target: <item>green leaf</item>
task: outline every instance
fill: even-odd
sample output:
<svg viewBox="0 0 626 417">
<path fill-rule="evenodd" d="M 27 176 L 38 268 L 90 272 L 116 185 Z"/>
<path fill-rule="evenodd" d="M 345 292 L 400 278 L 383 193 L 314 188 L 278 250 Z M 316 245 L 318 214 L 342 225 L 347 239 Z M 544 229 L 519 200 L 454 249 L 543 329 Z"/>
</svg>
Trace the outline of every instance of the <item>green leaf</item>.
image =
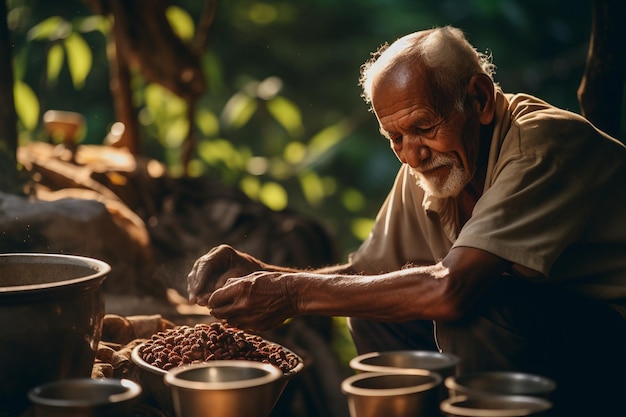
<svg viewBox="0 0 626 417">
<path fill-rule="evenodd" d="M 164 140 L 167 147 L 173 148 L 177 148 L 181 146 L 188 132 L 189 126 L 188 120 L 185 118 L 177 118 L 170 121 L 170 123 L 166 126 L 164 134 Z"/>
<path fill-rule="evenodd" d="M 62 67 L 64 58 L 64 50 L 62 44 L 54 43 L 50 48 L 48 52 L 47 61 L 47 79 L 50 84 L 54 85 L 58 79 L 58 77 Z"/>
<path fill-rule="evenodd" d="M 203 108 L 201 108 L 196 111 L 195 117 L 195 123 L 204 136 L 210 137 L 219 134 L 219 120 L 216 115 L 212 112 Z"/>
<path fill-rule="evenodd" d="M 40 108 L 39 102 L 37 97 L 31 88 L 27 84 L 17 79 L 14 84 L 14 92 L 15 108 L 19 119 L 27 130 L 33 131 L 37 126 L 39 118 Z"/>
<path fill-rule="evenodd" d="M 253 176 L 248 175 L 242 178 L 239 184 L 239 188 L 249 197 L 254 200 L 257 200 L 258 198 L 261 187 L 260 181 L 257 176 Z"/>
<path fill-rule="evenodd" d="M 239 92 L 234 95 L 231 98 L 226 104 L 223 109 L 222 116 L 227 126 L 237 129 L 245 125 L 251 118 L 257 110 L 258 105 L 254 98 L 244 93 Z"/>
<path fill-rule="evenodd" d="M 285 160 L 291 164 L 295 165 L 299 163 L 303 160 L 306 155 L 306 148 L 304 144 L 300 142 L 295 141 L 288 143 L 285 147 L 283 154 Z"/>
<path fill-rule="evenodd" d="M 365 199 L 363 195 L 360 191 L 353 188 L 348 188 L 342 193 L 341 200 L 344 207 L 348 210 L 352 212 L 357 212 L 363 209 L 365 205 Z"/>
<path fill-rule="evenodd" d="M 340 122 L 333 125 L 329 126 L 322 130 L 313 137 L 309 143 L 309 147 L 312 152 L 319 154 L 324 152 L 336 144 L 349 133 L 350 130 L 346 123 Z"/>
<path fill-rule="evenodd" d="M 319 204 L 323 199 L 325 194 L 324 190 L 324 186 L 322 181 L 318 175 L 313 171 L 309 171 L 302 174 L 299 179 L 303 193 L 308 203 L 314 206 Z"/>
<path fill-rule="evenodd" d="M 151 83 L 144 87 L 144 98 L 146 106 L 150 109 L 153 114 L 157 115 L 162 111 L 161 109 L 165 100 L 164 96 L 165 96 L 167 90 L 161 86 L 155 83 Z"/>
<path fill-rule="evenodd" d="M 279 183 L 273 182 L 267 182 L 261 186 L 259 193 L 259 200 L 268 207 L 273 210 L 278 211 L 282 210 L 287 207 L 288 201 L 288 196 L 286 190 Z"/>
<path fill-rule="evenodd" d="M 249 15 L 249 19 L 256 24 L 265 26 L 270 24 L 275 21 L 278 17 L 278 11 L 275 5 L 269 3 L 263 2 L 255 2 L 250 6 L 248 11 Z"/>
<path fill-rule="evenodd" d="M 79 31 L 84 33 L 87 32 L 98 31 L 105 35 L 109 34 L 111 30 L 111 19 L 105 16 L 97 15 L 92 15 L 94 16 L 89 16 L 82 19 L 77 23 L 77 27 Z"/>
<path fill-rule="evenodd" d="M 25 78 L 25 74 L 28 68 L 29 64 L 29 46 L 27 43 L 22 50 L 18 50 L 14 57 L 14 79 L 20 79 L 20 80 Z"/>
<path fill-rule="evenodd" d="M 341 140 L 347 136 L 352 131 L 349 123 L 345 121 L 341 121 L 323 129 L 311 138 L 309 143 L 307 156 L 302 163 L 305 166 L 310 166 L 320 160 L 332 148 Z"/>
<path fill-rule="evenodd" d="M 270 114 L 275 118 L 277 122 L 287 130 L 291 136 L 295 137 L 301 134 L 303 131 L 301 112 L 295 104 L 286 98 L 280 96 L 276 96 L 267 102 L 267 107 Z"/>
<path fill-rule="evenodd" d="M 153 83 L 149 83 L 144 90 L 145 104 L 154 118 L 156 126 L 164 126 L 179 118 L 186 118 L 187 104 L 181 97 L 177 96 L 159 84 Z"/>
<path fill-rule="evenodd" d="M 242 152 L 238 151 L 228 140 L 222 139 L 217 139 L 213 140 L 205 140 L 200 143 L 198 147 L 198 153 L 200 157 L 210 165 L 214 165 L 220 162 L 222 163 L 234 171 L 239 171 L 245 168 L 245 157 Z"/>
<path fill-rule="evenodd" d="M 53 40 L 62 39 L 71 33 L 71 25 L 59 16 L 52 16 L 42 21 L 30 29 L 27 34 L 27 40 L 31 41 L 34 40 Z"/>
<path fill-rule="evenodd" d="M 167 8 L 166 15 L 170 25 L 175 34 L 185 41 L 189 41 L 193 39 L 195 31 L 195 26 L 193 20 L 187 11 L 177 6 L 171 6 Z"/>
<path fill-rule="evenodd" d="M 64 40 L 67 56 L 67 61 L 69 70 L 73 84 L 76 89 L 80 89 L 84 86 L 85 80 L 91 69 L 92 65 L 92 54 L 90 46 L 87 43 L 82 36 L 77 33 L 73 33 Z"/>
<path fill-rule="evenodd" d="M 374 219 L 359 218 L 352 221 L 351 230 L 354 236 L 361 240 L 365 240 L 368 236 L 371 231 L 374 224 Z"/>
</svg>

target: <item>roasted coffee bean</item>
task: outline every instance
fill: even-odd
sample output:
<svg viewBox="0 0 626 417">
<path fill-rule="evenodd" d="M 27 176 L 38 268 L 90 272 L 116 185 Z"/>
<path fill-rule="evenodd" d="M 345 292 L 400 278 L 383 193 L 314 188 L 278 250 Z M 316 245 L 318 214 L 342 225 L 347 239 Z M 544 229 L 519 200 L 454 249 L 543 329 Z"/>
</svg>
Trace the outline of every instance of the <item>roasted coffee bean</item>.
<svg viewBox="0 0 626 417">
<path fill-rule="evenodd" d="M 259 336 L 246 333 L 242 330 L 219 323 L 199 324 L 192 327 L 188 326 L 183 326 L 155 334 L 144 345 L 140 353 L 142 359 L 151 364 L 165 370 L 181 365 L 219 359 L 225 360 L 232 359 L 239 359 L 250 360 L 273 364 L 286 373 L 298 365 L 299 358 L 292 353 L 287 351 L 280 345 L 267 341 Z"/>
</svg>

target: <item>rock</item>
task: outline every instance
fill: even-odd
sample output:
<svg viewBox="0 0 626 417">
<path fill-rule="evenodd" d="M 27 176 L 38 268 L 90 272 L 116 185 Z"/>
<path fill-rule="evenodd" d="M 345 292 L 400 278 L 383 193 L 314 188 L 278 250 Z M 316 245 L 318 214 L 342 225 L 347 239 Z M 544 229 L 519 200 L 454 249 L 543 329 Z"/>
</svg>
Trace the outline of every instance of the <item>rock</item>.
<svg viewBox="0 0 626 417">
<path fill-rule="evenodd" d="M 130 293 L 137 292 L 143 277 L 151 276 L 154 265 L 150 260 L 149 240 L 142 234 L 141 230 L 130 226 L 131 222 L 121 216 L 119 212 L 110 211 L 104 203 L 93 199 L 65 197 L 50 201 L 29 199 L 24 197 L 0 192 L 0 228 L 2 235 L 0 242 L 0 252 L 31 252 L 72 254 L 91 257 L 103 260 L 111 265 L 112 271 L 102 285 L 105 292 Z"/>
</svg>

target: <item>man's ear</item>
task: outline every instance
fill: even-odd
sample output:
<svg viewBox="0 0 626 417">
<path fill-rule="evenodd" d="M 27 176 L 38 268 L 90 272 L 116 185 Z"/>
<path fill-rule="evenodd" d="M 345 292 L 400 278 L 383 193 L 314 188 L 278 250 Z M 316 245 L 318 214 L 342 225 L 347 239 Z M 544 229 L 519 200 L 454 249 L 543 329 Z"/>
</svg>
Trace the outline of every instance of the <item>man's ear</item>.
<svg viewBox="0 0 626 417">
<path fill-rule="evenodd" d="M 495 109 L 495 95 L 493 82 L 489 76 L 485 74 L 476 74 L 469 80 L 467 91 L 472 103 L 472 105 L 479 116 L 480 122 L 483 125 L 487 125 L 491 123 L 494 117 Z"/>
</svg>

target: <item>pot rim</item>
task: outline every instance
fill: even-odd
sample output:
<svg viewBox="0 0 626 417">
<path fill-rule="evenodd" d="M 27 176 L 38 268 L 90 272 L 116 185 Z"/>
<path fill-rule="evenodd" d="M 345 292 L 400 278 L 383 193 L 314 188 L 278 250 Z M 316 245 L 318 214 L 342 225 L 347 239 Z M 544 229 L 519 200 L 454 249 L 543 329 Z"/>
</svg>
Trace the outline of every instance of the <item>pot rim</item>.
<svg viewBox="0 0 626 417">
<path fill-rule="evenodd" d="M 551 378 L 541 375 L 531 373 L 511 371 L 476 371 L 465 373 L 460 375 L 448 377 L 444 379 L 444 385 L 450 390 L 469 395 L 483 395 L 487 394 L 500 395 L 518 395 L 541 396 L 548 395 L 556 389 L 556 382 Z M 490 391 L 489 389 L 477 388 L 472 383 L 483 378 L 492 378 L 494 382 L 508 380 L 528 381 L 534 383 L 533 389 L 518 393 L 506 393 L 498 391 Z"/>
<path fill-rule="evenodd" d="M 481 395 L 477 396 L 457 395 L 459 396 L 450 397 L 444 400 L 440 404 L 440 410 L 445 413 L 451 414 L 455 416 L 478 417 L 522 417 L 530 415 L 534 413 L 546 411 L 552 408 L 552 402 L 543 398 L 525 395 Z M 508 400 L 520 406 L 516 408 L 478 408 L 464 407 L 458 404 L 473 398 L 493 399 L 501 401 Z"/>
<path fill-rule="evenodd" d="M 72 378 L 70 379 L 49 382 L 36 387 L 30 390 L 28 394 L 29 399 L 35 404 L 56 407 L 68 407 L 73 408 L 97 406 L 118 404 L 126 401 L 133 400 L 141 394 L 142 390 L 141 386 L 137 383 L 129 379 L 125 379 L 103 378 L 99 379 L 89 378 Z M 107 395 L 96 401 L 84 399 L 72 399 L 52 398 L 46 395 L 46 390 L 55 386 L 74 386 L 82 384 L 119 387 L 123 389 L 121 392 Z"/>
<path fill-rule="evenodd" d="M 156 375 L 164 376 L 168 371 L 153 365 L 144 360 L 140 351 L 145 345 L 145 341 L 135 345 L 131 351 L 131 359 L 133 363 L 143 370 Z M 289 379 L 298 374 L 304 369 L 304 363 L 301 357 L 289 349 L 283 346 L 281 346 L 283 350 L 298 357 L 298 364 L 286 373 L 281 372 L 283 378 Z M 212 360 L 210 361 L 204 361 L 201 363 L 210 363 L 216 360 Z M 228 359 L 229 362 L 235 359 Z M 259 361 L 251 361 L 255 363 Z M 175 367 L 174 369 L 179 367 Z"/>
<path fill-rule="evenodd" d="M 0 295 L 5 294 L 11 294 L 36 291 L 39 290 L 47 290 L 105 278 L 105 277 L 111 270 L 111 266 L 107 263 L 101 260 L 84 256 L 64 254 L 32 253 L 6 253 L 0 255 L 0 264 L 22 263 L 39 264 L 47 263 L 82 266 L 94 270 L 92 274 L 66 280 L 47 283 L 10 286 L 0 286 Z"/>
<path fill-rule="evenodd" d="M 164 381 L 166 385 L 179 389 L 220 391 L 238 389 L 244 389 L 269 384 L 278 381 L 283 378 L 283 373 L 280 369 L 273 365 L 266 363 L 244 360 L 211 360 L 213 361 L 186 365 L 173 368 L 167 371 L 164 377 Z M 197 381 L 186 379 L 181 374 L 201 369 L 214 368 L 251 368 L 259 370 L 263 372 L 262 376 L 236 381 L 212 382 L 204 381 Z"/>
<path fill-rule="evenodd" d="M 373 397 L 385 397 L 392 396 L 416 394 L 431 390 L 439 386 L 442 382 L 442 378 L 438 373 L 421 369 L 409 368 L 405 368 L 400 370 L 385 372 L 365 372 L 350 376 L 343 380 L 341 384 L 341 389 L 345 395 L 351 395 Z M 411 376 L 421 376 L 428 377 L 431 381 L 402 387 L 390 388 L 365 388 L 354 385 L 364 379 L 392 376 L 400 376 L 398 375 Z"/>
<path fill-rule="evenodd" d="M 457 366 L 460 361 L 459 357 L 451 353 L 445 352 L 422 350 L 397 350 L 393 351 L 378 351 L 365 353 L 355 357 L 350 360 L 349 365 L 354 371 L 369 372 L 389 372 L 394 369 L 399 369 L 399 367 L 389 365 L 377 364 L 371 361 L 384 356 L 401 355 L 419 358 L 441 360 L 436 364 L 431 362 L 428 366 L 418 367 L 400 367 L 400 369 L 424 369 L 436 372 L 447 368 Z"/>
</svg>

